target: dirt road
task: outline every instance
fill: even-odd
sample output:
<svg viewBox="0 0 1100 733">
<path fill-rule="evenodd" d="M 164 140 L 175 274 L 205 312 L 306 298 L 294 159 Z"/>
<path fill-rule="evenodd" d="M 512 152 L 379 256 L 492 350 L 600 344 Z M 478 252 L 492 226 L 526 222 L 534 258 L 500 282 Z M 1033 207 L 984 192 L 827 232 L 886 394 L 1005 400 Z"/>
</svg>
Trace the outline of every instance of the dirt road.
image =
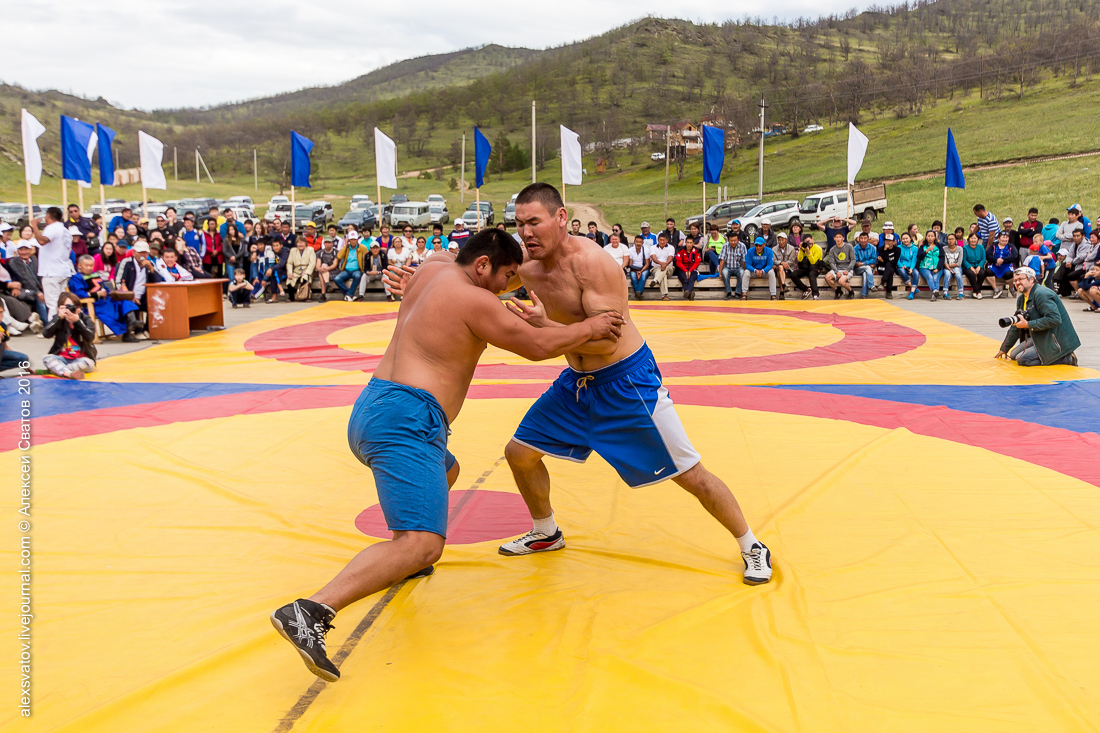
<svg viewBox="0 0 1100 733">
<path fill-rule="evenodd" d="M 597 207 L 591 204 L 583 203 L 575 203 L 571 205 L 567 205 L 567 210 L 571 210 L 571 219 L 574 218 L 581 220 L 581 232 L 587 232 L 587 225 L 589 221 L 595 221 L 599 230 L 605 233 L 611 233 L 611 224 L 605 219 L 601 210 Z"/>
</svg>

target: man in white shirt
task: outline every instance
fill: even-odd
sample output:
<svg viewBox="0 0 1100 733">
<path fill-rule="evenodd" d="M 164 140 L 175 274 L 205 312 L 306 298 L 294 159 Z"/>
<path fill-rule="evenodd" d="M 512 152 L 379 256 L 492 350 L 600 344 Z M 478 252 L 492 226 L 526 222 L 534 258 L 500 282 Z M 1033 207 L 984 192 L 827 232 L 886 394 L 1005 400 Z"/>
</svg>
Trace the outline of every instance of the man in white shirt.
<svg viewBox="0 0 1100 733">
<path fill-rule="evenodd" d="M 658 235 L 657 245 L 651 249 L 651 258 L 654 279 L 660 289 L 662 300 L 669 300 L 668 291 L 668 279 L 675 274 L 675 248 L 669 241 L 669 233 L 663 229 Z"/>
<path fill-rule="evenodd" d="M 6 222 L 0 222 L 0 248 L 3 252 L 3 256 L 6 260 L 16 255 L 16 248 L 12 240 L 12 235 L 13 227 Z"/>
<path fill-rule="evenodd" d="M 629 253 L 628 248 L 620 243 L 618 234 L 610 234 L 610 244 L 604 246 L 603 248 L 619 265 L 625 271 L 629 272 Z"/>
<path fill-rule="evenodd" d="M 63 222 L 64 215 L 59 207 L 50 207 L 46 213 L 46 227 L 40 232 L 38 228 L 37 220 L 32 216 L 30 220 L 34 237 L 39 244 L 39 263 L 38 274 L 42 282 L 44 299 L 48 313 L 48 319 L 54 318 L 58 311 L 58 300 L 74 270 L 71 259 L 72 245 L 72 238 Z"/>
<path fill-rule="evenodd" d="M 639 234 L 634 236 L 634 246 L 629 248 L 628 253 L 629 261 L 628 276 L 634 292 L 635 299 L 640 300 L 644 299 L 644 288 L 648 278 L 651 261 L 652 249 L 645 241 L 643 235 Z"/>
</svg>

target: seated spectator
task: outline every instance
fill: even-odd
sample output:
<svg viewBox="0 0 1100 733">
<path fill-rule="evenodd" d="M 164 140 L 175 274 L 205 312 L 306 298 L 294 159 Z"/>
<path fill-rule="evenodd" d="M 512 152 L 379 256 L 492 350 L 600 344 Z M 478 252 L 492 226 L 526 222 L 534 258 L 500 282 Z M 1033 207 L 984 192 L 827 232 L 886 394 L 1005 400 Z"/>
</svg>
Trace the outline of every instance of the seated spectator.
<svg viewBox="0 0 1100 733">
<path fill-rule="evenodd" d="M 652 265 L 652 270 L 655 282 L 659 287 L 663 301 L 669 300 L 667 279 L 676 271 L 675 259 L 676 249 L 670 242 L 667 231 L 661 231 L 658 236 L 656 246 L 652 247 L 650 256 Z"/>
<path fill-rule="evenodd" d="M 727 243 L 730 235 L 731 235 L 747 247 L 749 243 L 749 236 L 742 230 L 740 220 L 735 219 L 730 222 L 727 237 Z"/>
<path fill-rule="evenodd" d="M 992 275 L 993 299 L 1000 298 L 1005 286 L 997 287 L 997 280 L 1005 281 L 1013 279 L 1013 274 L 1018 258 L 1018 252 L 1016 248 L 1012 247 L 1007 237 L 1001 237 L 991 250 L 986 253 L 989 264 L 989 269 Z"/>
<path fill-rule="evenodd" d="M 1059 248 L 1051 277 L 1052 286 L 1063 298 L 1075 293 L 1077 288 L 1071 283 L 1080 279 L 1083 274 L 1075 263 L 1078 251 L 1089 249 L 1089 243 L 1085 238 L 1083 228 L 1074 230 L 1070 241 Z"/>
<path fill-rule="evenodd" d="M 650 247 L 645 242 L 642 234 L 634 236 L 634 246 L 628 250 L 629 266 L 629 278 L 633 289 L 634 297 L 638 300 L 644 300 L 644 290 L 650 269 Z"/>
<path fill-rule="evenodd" d="M 357 293 L 359 284 L 365 270 L 367 251 L 361 244 L 358 235 L 349 235 L 344 249 L 340 252 L 337 263 L 338 274 L 333 278 L 336 285 L 344 294 L 345 301 L 351 301 L 358 297 L 352 294 Z"/>
<path fill-rule="evenodd" d="M 630 266 L 630 256 L 628 248 L 620 243 L 618 234 L 612 233 L 609 237 L 609 243 L 603 248 L 629 276 Z"/>
<path fill-rule="evenodd" d="M 720 254 L 721 250 L 725 244 L 725 239 L 720 233 L 716 224 L 709 224 L 708 234 L 703 246 L 703 255 L 704 259 L 708 264 L 709 271 L 711 276 L 716 276 L 720 274 Z"/>
<path fill-rule="evenodd" d="M 44 367 L 57 376 L 67 378 L 82 379 L 86 372 L 95 371 L 96 348 L 94 344 L 95 332 L 94 326 L 89 316 L 83 312 L 78 298 L 75 294 L 65 291 L 59 296 L 56 314 L 47 324 L 43 332 L 43 337 L 55 339 L 48 353 L 43 359 Z"/>
<path fill-rule="evenodd" d="M 306 246 L 311 249 L 316 253 L 320 249 L 323 242 L 323 237 L 318 233 L 315 221 L 310 220 L 305 223 L 305 235 L 301 237 L 305 242 Z"/>
<path fill-rule="evenodd" d="M 700 226 L 697 222 L 693 222 L 688 225 L 688 230 L 684 237 L 683 243 L 685 243 L 689 240 L 693 242 L 699 252 L 701 258 L 703 255 L 702 249 L 703 245 L 703 241 Z"/>
<path fill-rule="evenodd" d="M 380 251 L 385 251 L 393 247 L 397 241 L 401 241 L 404 246 L 410 251 L 416 248 L 416 239 L 414 236 L 414 231 L 412 226 L 406 224 L 402 229 L 402 235 L 399 237 L 392 240 L 389 247 L 384 250 L 383 249 L 380 242 Z"/>
<path fill-rule="evenodd" d="M 680 230 L 676 228 L 676 221 L 672 218 L 668 218 L 666 221 L 666 226 L 665 231 L 668 236 L 669 243 L 675 248 L 679 249 L 682 245 L 686 235 Z"/>
<path fill-rule="evenodd" d="M 162 282 L 163 278 L 157 268 L 157 264 L 150 258 L 150 247 L 145 241 L 138 241 L 132 251 L 132 256 L 125 259 L 119 267 L 116 283 L 118 293 L 132 293 L 131 299 L 138 307 L 140 311 L 147 313 L 146 285 L 150 283 Z M 141 324 L 141 331 L 134 332 L 138 338 L 147 338 L 145 324 Z"/>
<path fill-rule="evenodd" d="M 919 252 L 919 247 L 912 239 L 911 235 L 908 231 L 900 235 L 900 239 L 897 272 L 903 283 L 909 291 L 908 299 L 914 299 L 919 285 L 919 274 L 917 268 L 917 259 Z"/>
<path fill-rule="evenodd" d="M 203 279 L 209 277 L 203 268 L 200 253 L 192 247 L 186 244 L 180 238 L 173 241 L 165 241 L 165 249 L 174 248 L 177 253 L 177 259 L 180 265 L 186 269 L 191 275 L 193 279 Z"/>
<path fill-rule="evenodd" d="M 288 301 L 298 300 L 304 302 L 310 301 L 313 275 L 316 267 L 316 252 L 310 245 L 307 237 L 300 237 L 296 243 L 295 247 L 289 254 L 287 260 L 287 269 L 286 290 Z"/>
<path fill-rule="evenodd" d="M 1077 295 L 1086 305 L 1085 312 L 1100 312 L 1100 264 L 1094 263 L 1090 267 L 1083 278 L 1078 283 Z"/>
<path fill-rule="evenodd" d="M 413 249 L 409 250 L 405 263 L 412 267 L 417 267 L 422 264 L 429 257 L 438 251 L 428 249 L 426 241 L 422 238 L 418 238 Z M 391 248 L 391 254 L 395 248 Z"/>
<path fill-rule="evenodd" d="M 432 228 L 432 235 L 426 239 L 425 246 L 428 251 L 447 251 L 449 244 L 449 240 L 443 234 L 443 228 L 441 223 L 435 223 Z"/>
<path fill-rule="evenodd" d="M 934 220 L 931 226 L 931 230 L 936 233 L 937 241 L 942 248 L 947 245 L 947 233 L 943 232 L 943 223 L 938 220 Z M 956 242 L 962 241 L 956 235 Z"/>
<path fill-rule="evenodd" d="M 454 228 L 448 237 L 448 243 L 452 242 L 457 243 L 460 249 L 466 242 L 470 235 L 469 229 L 467 230 L 461 217 L 454 221 Z M 579 220 L 577 224 L 579 228 Z"/>
<path fill-rule="evenodd" d="M 116 279 L 118 265 L 124 259 L 119 254 L 116 245 L 111 241 L 107 241 L 101 246 L 99 250 L 94 256 L 94 270 L 102 275 L 105 279 L 112 280 Z"/>
<path fill-rule="evenodd" d="M 862 277 L 861 297 L 865 299 L 874 288 L 874 274 L 878 259 L 878 249 L 871 241 L 867 231 L 861 231 L 857 236 L 857 241 L 853 251 L 855 259 L 853 274 Z"/>
<path fill-rule="evenodd" d="M 124 342 L 138 342 L 137 334 L 144 328 L 137 317 L 138 305 L 133 302 L 132 295 L 128 298 L 119 297 L 127 294 L 123 291 L 113 295 L 114 282 L 104 280 L 94 269 L 94 258 L 89 255 L 81 255 L 77 261 L 77 272 L 69 279 L 68 290 L 81 299 L 93 299 L 96 318 L 115 335 L 121 336 Z"/>
<path fill-rule="evenodd" d="M 316 270 L 318 274 L 321 286 L 320 302 L 326 302 L 329 285 L 332 281 L 337 268 L 337 262 L 338 254 L 332 237 L 327 237 L 323 240 L 322 249 L 316 254 Z"/>
<path fill-rule="evenodd" d="M 1038 283 L 1037 274 L 1032 268 L 1024 266 L 1014 271 L 1014 283 L 1018 293 L 1016 309 L 1022 313 L 1009 328 L 996 358 L 1012 358 L 1021 366 L 1053 365 L 1062 364 L 1077 366 L 1078 362 L 1075 352 L 1081 342 L 1061 301 L 1053 291 Z"/>
<path fill-rule="evenodd" d="M 10 336 L 7 328 L 0 318 L 0 371 L 5 371 L 13 369 L 29 370 L 30 362 L 30 357 L 24 353 L 9 348 Z M 5 307 L 1 300 L 0 303 L 0 312 L 5 312 Z"/>
<path fill-rule="evenodd" d="M 843 240 L 841 235 L 838 231 L 834 236 L 834 246 L 826 253 L 825 262 L 829 265 L 829 270 L 824 276 L 829 287 L 834 289 L 834 298 L 840 299 L 842 292 L 846 292 L 848 299 L 854 298 L 854 292 L 848 282 L 855 266 L 855 257 L 852 245 Z"/>
<path fill-rule="evenodd" d="M 1070 265 L 1070 271 L 1066 278 L 1076 290 L 1080 286 L 1076 284 L 1084 278 L 1086 273 L 1100 258 L 1100 231 L 1094 230 L 1088 235 L 1088 241 L 1084 241 L 1077 246 Z"/>
<path fill-rule="evenodd" d="M 767 241 L 763 236 L 759 236 L 754 239 L 754 247 L 748 251 L 745 260 L 745 268 L 742 274 L 741 293 L 741 300 L 747 300 L 751 277 L 763 278 L 767 277 L 768 281 L 771 300 L 776 300 L 776 284 L 774 250 L 767 246 Z"/>
<path fill-rule="evenodd" d="M 289 259 L 289 251 L 283 244 L 283 239 L 277 238 L 272 241 L 273 258 L 268 263 L 267 268 L 264 273 L 264 282 L 268 295 L 266 303 L 276 303 L 280 294 L 285 294 L 284 285 L 287 280 L 287 266 Z M 297 238 L 295 238 L 295 248 L 297 244 Z"/>
<path fill-rule="evenodd" d="M 948 236 L 947 246 L 943 248 L 941 256 L 943 260 L 941 275 L 940 289 L 945 300 L 949 300 L 949 293 L 952 276 L 956 279 L 957 300 L 962 300 L 964 287 L 963 268 L 964 251 L 958 245 L 953 234 Z"/>
<path fill-rule="evenodd" d="M 743 292 L 741 279 L 744 270 L 747 247 L 741 239 L 741 233 L 738 226 L 727 233 L 727 241 L 720 253 L 720 275 L 726 291 L 725 299 L 732 299 L 735 295 L 740 298 Z M 734 285 L 731 291 L 731 281 Z"/>
<path fill-rule="evenodd" d="M 369 227 L 364 227 L 360 232 L 360 244 L 363 248 L 364 252 L 368 251 L 370 246 L 374 241 L 378 241 L 381 249 L 389 249 L 392 245 L 394 238 L 390 232 L 390 228 L 388 224 L 382 224 L 380 227 L 380 235 L 376 238 L 372 237 L 372 229 Z M 463 224 L 463 229 L 469 235 L 469 231 L 464 229 L 464 222 L 459 218 L 455 223 L 457 228 L 459 224 Z M 450 239 L 454 239 L 454 234 L 452 234 Z"/>
<path fill-rule="evenodd" d="M 588 231 L 585 236 L 593 241 L 602 248 L 608 244 L 608 239 L 607 235 L 599 231 L 596 222 L 590 221 L 587 226 Z"/>
<path fill-rule="evenodd" d="M 1024 259 L 1023 266 L 1032 268 L 1037 274 L 1038 278 L 1041 284 L 1048 279 L 1053 262 L 1054 257 L 1051 253 L 1051 247 L 1034 241 L 1029 250 L 1030 254 Z"/>
<path fill-rule="evenodd" d="M 651 231 L 650 225 L 648 221 L 643 221 L 640 225 L 640 232 L 647 247 L 655 247 L 657 244 L 657 235 Z"/>
<path fill-rule="evenodd" d="M 998 240 L 1001 233 L 1007 233 L 1009 237 L 1009 243 L 1013 246 L 1020 248 L 1020 241 L 1018 232 L 1014 228 L 1014 223 L 1012 217 L 1006 216 L 1001 223 L 1001 228 L 997 235 Z"/>
<path fill-rule="evenodd" d="M 942 267 L 941 256 L 941 251 L 934 237 L 934 233 L 930 230 L 926 234 L 925 241 L 918 247 L 917 260 L 917 271 L 924 280 L 931 292 L 931 301 L 935 302 L 939 296 L 939 273 Z M 917 290 L 915 287 L 910 293 L 910 299 L 914 299 Z M 919 285 L 919 278 L 916 283 Z"/>
<path fill-rule="evenodd" d="M 388 266 L 387 251 L 382 250 L 377 242 L 371 244 L 365 262 L 364 274 L 360 281 L 358 300 L 362 300 L 365 296 L 367 286 L 372 282 L 382 282 L 387 300 L 394 301 L 393 297 L 389 290 L 389 286 L 383 281 L 382 276 Z"/>
<path fill-rule="evenodd" d="M 191 272 L 186 268 L 179 264 L 177 250 L 170 248 L 164 248 L 161 258 L 157 261 L 157 271 L 163 282 L 173 282 L 190 281 L 195 279 Z"/>
<path fill-rule="evenodd" d="M 683 247 L 675 255 L 676 274 L 681 283 L 685 300 L 694 300 L 694 287 L 698 277 L 698 270 L 701 263 L 701 256 L 694 241 L 687 239 Z"/>
<path fill-rule="evenodd" d="M 789 243 L 787 235 L 782 232 L 777 232 L 777 244 L 773 250 L 779 300 L 785 300 L 786 291 L 791 289 L 790 274 L 798 269 L 798 248 Z"/>
<path fill-rule="evenodd" d="M 858 243 L 858 237 L 860 233 L 865 233 L 867 236 L 868 242 L 877 246 L 878 240 L 880 235 L 872 231 L 872 221 L 868 218 L 864 218 L 859 221 L 860 227 L 860 232 L 857 232 L 854 239 L 853 247 L 856 247 L 855 243 Z M 892 222 L 886 222 L 886 224 L 892 224 Z M 885 224 L 884 226 L 884 232 L 886 229 Z"/>
<path fill-rule="evenodd" d="M 617 223 L 612 225 L 612 234 L 618 235 L 620 243 L 625 247 L 629 248 L 633 240 L 625 232 L 623 228 L 620 224 Z"/>
<path fill-rule="evenodd" d="M 982 285 L 988 278 L 992 278 L 992 272 L 986 267 L 987 259 L 985 247 L 980 245 L 979 238 L 975 233 L 968 238 L 966 245 L 963 249 L 963 274 L 970 283 L 972 290 L 972 298 L 982 300 Z"/>
<path fill-rule="evenodd" d="M 760 232 L 758 236 L 760 236 L 764 238 L 766 242 L 766 246 L 770 249 L 774 247 L 776 243 L 776 239 L 774 230 L 769 222 L 762 222 Z"/>
<path fill-rule="evenodd" d="M 892 233 L 883 240 L 883 245 L 878 251 L 876 259 L 876 268 L 880 273 L 881 285 L 885 292 L 885 299 L 892 299 L 895 288 L 894 279 L 898 271 L 898 264 L 901 252 L 896 236 Z"/>
<path fill-rule="evenodd" d="M 39 332 L 48 319 L 42 284 L 38 274 L 38 259 L 35 253 L 38 246 L 36 239 L 21 239 L 15 242 L 15 256 L 8 260 L 7 266 L 13 279 L 19 282 L 20 288 L 17 298 L 33 310 L 35 315 L 29 322 L 32 328 L 37 327 Z M 29 226 L 25 229 L 30 230 Z"/>
<path fill-rule="evenodd" d="M 233 308 L 243 307 L 250 308 L 251 301 L 252 285 L 245 277 L 245 270 L 239 267 L 234 269 L 233 280 L 228 287 L 228 298 Z"/>
<path fill-rule="evenodd" d="M 883 247 L 888 239 L 893 239 L 896 247 L 899 240 L 893 222 L 888 221 L 883 224 L 883 231 L 878 237 L 877 245 L 879 248 Z M 867 220 L 868 230 L 870 227 L 870 222 Z M 874 240 L 869 240 L 873 242 L 874 244 Z"/>
<path fill-rule="evenodd" d="M 1067 209 L 1067 221 L 1061 223 L 1058 227 L 1054 240 L 1048 243 L 1053 245 L 1052 252 L 1056 252 L 1060 247 L 1071 241 L 1075 230 L 1082 230 L 1082 236 L 1084 236 L 1084 225 L 1081 219 L 1081 208 L 1079 204 L 1074 204 Z"/>
<path fill-rule="evenodd" d="M 812 235 L 806 234 L 802 239 L 797 256 L 798 268 L 791 275 L 792 283 L 803 293 L 802 298 L 807 299 L 811 297 L 816 301 L 819 297 L 819 293 L 817 281 L 819 269 L 824 263 L 824 255 L 820 246 L 815 243 Z M 802 282 L 802 278 L 808 278 L 808 288 Z"/>
</svg>

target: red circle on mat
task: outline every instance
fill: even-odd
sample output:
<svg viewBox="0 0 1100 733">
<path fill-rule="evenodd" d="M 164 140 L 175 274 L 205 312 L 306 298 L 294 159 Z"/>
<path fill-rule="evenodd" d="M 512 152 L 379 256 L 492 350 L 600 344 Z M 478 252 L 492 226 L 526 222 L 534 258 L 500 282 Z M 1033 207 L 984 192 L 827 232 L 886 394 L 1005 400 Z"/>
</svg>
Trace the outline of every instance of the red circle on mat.
<svg viewBox="0 0 1100 733">
<path fill-rule="evenodd" d="M 514 538 L 531 530 L 531 517 L 525 504 L 518 494 L 486 490 L 452 490 L 449 495 L 448 533 L 447 544 L 470 544 Z M 376 504 L 362 511 L 355 519 L 355 527 L 368 536 L 388 539 L 393 538 L 380 506 Z"/>
<path fill-rule="evenodd" d="M 783 354 L 659 363 L 664 377 L 706 376 L 755 373 L 828 366 L 869 361 L 908 352 L 925 344 L 925 335 L 911 328 L 891 322 L 825 312 L 788 310 L 773 308 L 731 308 L 716 306 L 634 305 L 636 311 L 677 311 L 789 317 L 831 326 L 844 334 L 840 340 L 831 344 Z M 374 371 L 382 357 L 348 350 L 328 342 L 328 337 L 337 331 L 362 324 L 396 319 L 397 313 L 388 313 L 345 317 L 285 327 L 251 337 L 243 347 L 259 356 L 287 362 L 347 371 Z M 475 379 L 556 379 L 562 367 L 532 364 L 481 364 L 475 370 Z"/>
</svg>

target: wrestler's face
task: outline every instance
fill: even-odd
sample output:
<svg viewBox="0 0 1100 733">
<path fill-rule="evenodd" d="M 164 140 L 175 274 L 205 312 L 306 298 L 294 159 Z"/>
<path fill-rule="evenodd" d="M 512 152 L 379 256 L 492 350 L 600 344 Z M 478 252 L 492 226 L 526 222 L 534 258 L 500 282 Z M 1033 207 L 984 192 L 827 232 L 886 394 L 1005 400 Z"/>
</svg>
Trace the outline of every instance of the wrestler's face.
<svg viewBox="0 0 1100 733">
<path fill-rule="evenodd" d="M 545 258 L 556 250 L 565 233 L 567 221 L 567 211 L 562 207 L 553 212 L 538 201 L 516 205 L 516 218 L 517 230 L 530 258 L 537 260 Z"/>
</svg>

